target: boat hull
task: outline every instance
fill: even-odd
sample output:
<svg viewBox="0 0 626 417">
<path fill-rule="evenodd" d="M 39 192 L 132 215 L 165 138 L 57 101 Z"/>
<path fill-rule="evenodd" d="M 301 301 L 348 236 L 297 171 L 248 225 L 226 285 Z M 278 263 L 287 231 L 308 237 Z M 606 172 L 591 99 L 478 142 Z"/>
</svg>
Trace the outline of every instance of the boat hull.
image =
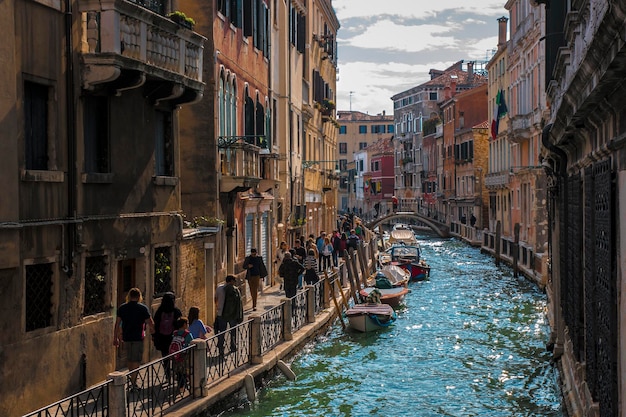
<svg viewBox="0 0 626 417">
<path fill-rule="evenodd" d="M 386 304 L 392 307 L 398 307 L 404 299 L 406 295 L 409 291 L 408 288 L 402 287 L 396 287 L 389 289 L 380 289 L 373 287 L 368 287 L 364 288 L 359 291 L 360 296 L 364 299 L 366 299 L 372 290 L 377 289 L 380 293 L 380 299 L 381 303 Z"/>
<path fill-rule="evenodd" d="M 386 328 L 392 324 L 395 320 L 395 314 L 392 308 L 385 304 L 359 304 L 346 311 L 346 315 L 348 319 L 350 327 L 361 332 L 371 332 Z"/>
</svg>

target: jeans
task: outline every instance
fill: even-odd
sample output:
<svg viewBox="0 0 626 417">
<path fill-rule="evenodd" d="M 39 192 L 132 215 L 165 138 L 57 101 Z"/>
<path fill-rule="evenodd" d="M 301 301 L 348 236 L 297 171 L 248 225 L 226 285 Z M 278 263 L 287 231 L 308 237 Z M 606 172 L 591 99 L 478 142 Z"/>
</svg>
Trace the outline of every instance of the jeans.
<svg viewBox="0 0 626 417">
<path fill-rule="evenodd" d="M 218 316 L 215 321 L 215 332 L 217 333 L 218 341 L 218 349 L 221 357 L 224 355 L 224 343 L 226 334 L 226 330 L 230 327 L 229 335 L 230 339 L 230 352 L 235 352 L 237 349 L 237 331 L 234 327 L 238 324 L 236 320 L 226 320 L 220 316 Z"/>
</svg>

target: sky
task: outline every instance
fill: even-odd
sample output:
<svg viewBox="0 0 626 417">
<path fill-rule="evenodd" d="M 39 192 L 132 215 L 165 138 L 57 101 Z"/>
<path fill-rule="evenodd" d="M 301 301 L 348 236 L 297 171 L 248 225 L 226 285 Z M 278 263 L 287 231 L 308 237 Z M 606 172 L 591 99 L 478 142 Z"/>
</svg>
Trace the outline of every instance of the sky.
<svg viewBox="0 0 626 417">
<path fill-rule="evenodd" d="M 497 47 L 498 27 L 497 17 L 508 16 L 504 0 L 333 0 L 332 3 L 341 26 L 337 34 L 338 52 L 337 110 L 350 110 L 373 114 L 393 114 L 392 96 L 429 80 L 429 69 L 443 69 L 460 60 L 469 61 L 488 61 Z"/>
</svg>

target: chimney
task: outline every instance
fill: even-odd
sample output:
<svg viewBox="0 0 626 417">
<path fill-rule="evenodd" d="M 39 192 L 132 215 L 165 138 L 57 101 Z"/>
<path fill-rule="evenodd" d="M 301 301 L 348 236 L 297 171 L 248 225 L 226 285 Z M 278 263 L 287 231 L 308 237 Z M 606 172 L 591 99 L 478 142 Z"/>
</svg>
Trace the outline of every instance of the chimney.
<svg viewBox="0 0 626 417">
<path fill-rule="evenodd" d="M 386 111 L 384 109 L 382 112 L 383 117 L 384 116 L 386 115 Z"/>
<path fill-rule="evenodd" d="M 506 41 L 507 41 L 506 36 L 507 38 L 507 26 L 508 18 L 504 16 L 501 17 L 497 19 L 499 23 L 498 26 L 499 29 L 498 34 L 498 45 L 497 43 L 498 48 L 505 45 Z"/>
<path fill-rule="evenodd" d="M 468 75 L 467 79 L 468 83 L 472 83 L 473 82 L 474 68 L 473 70 L 474 64 L 474 62 L 473 61 L 469 61 L 467 64 L 467 71 Z"/>
</svg>

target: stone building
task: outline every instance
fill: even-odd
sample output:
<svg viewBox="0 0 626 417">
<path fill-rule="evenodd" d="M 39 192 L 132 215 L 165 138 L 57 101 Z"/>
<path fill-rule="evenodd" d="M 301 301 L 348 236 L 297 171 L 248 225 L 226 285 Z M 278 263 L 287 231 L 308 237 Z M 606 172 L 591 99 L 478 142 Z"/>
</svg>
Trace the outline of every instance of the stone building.
<svg viewBox="0 0 626 417">
<path fill-rule="evenodd" d="M 7 197 L 0 206 L 0 274 L 2 278 L 1 300 L 7 319 L 2 321 L 0 415 L 19 415 L 105 379 L 108 373 L 125 365 L 125 360 L 112 344 L 115 310 L 131 287 L 141 288 L 147 304 L 155 309 L 162 293 L 173 289 L 178 270 L 178 243 L 182 233 L 179 137 L 179 108 L 203 96 L 202 63 L 204 37 L 164 16 L 173 9 L 170 2 L 155 2 L 148 8 L 126 1 L 38 1 L 12 0 L 1 3 L 0 32 L 3 38 L 0 105 L 2 141 L 0 176 Z M 143 357 L 150 357 L 148 340 Z"/>
<path fill-rule="evenodd" d="M 624 38 L 624 23 L 626 19 L 626 5 L 622 2 L 598 1 L 551 1 L 544 5 L 537 5 L 546 12 L 545 47 L 548 114 L 543 128 L 542 143 L 543 164 L 548 176 L 548 209 L 551 300 L 553 315 L 553 354 L 560 368 L 568 416 L 622 416 L 626 414 L 625 330 L 622 319 L 626 316 L 626 304 L 624 300 L 624 253 L 626 206 L 626 150 L 626 104 L 623 99 L 626 90 L 622 81 L 626 70 L 626 42 Z"/>
<path fill-rule="evenodd" d="M 382 139 L 394 137 L 394 122 L 393 115 L 386 115 L 384 111 L 376 116 L 357 111 L 337 111 L 337 119 L 339 123 L 338 146 L 338 167 L 341 173 L 341 177 L 338 196 L 339 200 L 339 209 L 343 211 L 363 210 L 363 200 L 362 196 L 363 186 L 362 175 L 358 176 L 358 172 L 362 172 L 367 168 L 360 163 L 355 165 L 355 155 L 377 141 Z"/>
</svg>

